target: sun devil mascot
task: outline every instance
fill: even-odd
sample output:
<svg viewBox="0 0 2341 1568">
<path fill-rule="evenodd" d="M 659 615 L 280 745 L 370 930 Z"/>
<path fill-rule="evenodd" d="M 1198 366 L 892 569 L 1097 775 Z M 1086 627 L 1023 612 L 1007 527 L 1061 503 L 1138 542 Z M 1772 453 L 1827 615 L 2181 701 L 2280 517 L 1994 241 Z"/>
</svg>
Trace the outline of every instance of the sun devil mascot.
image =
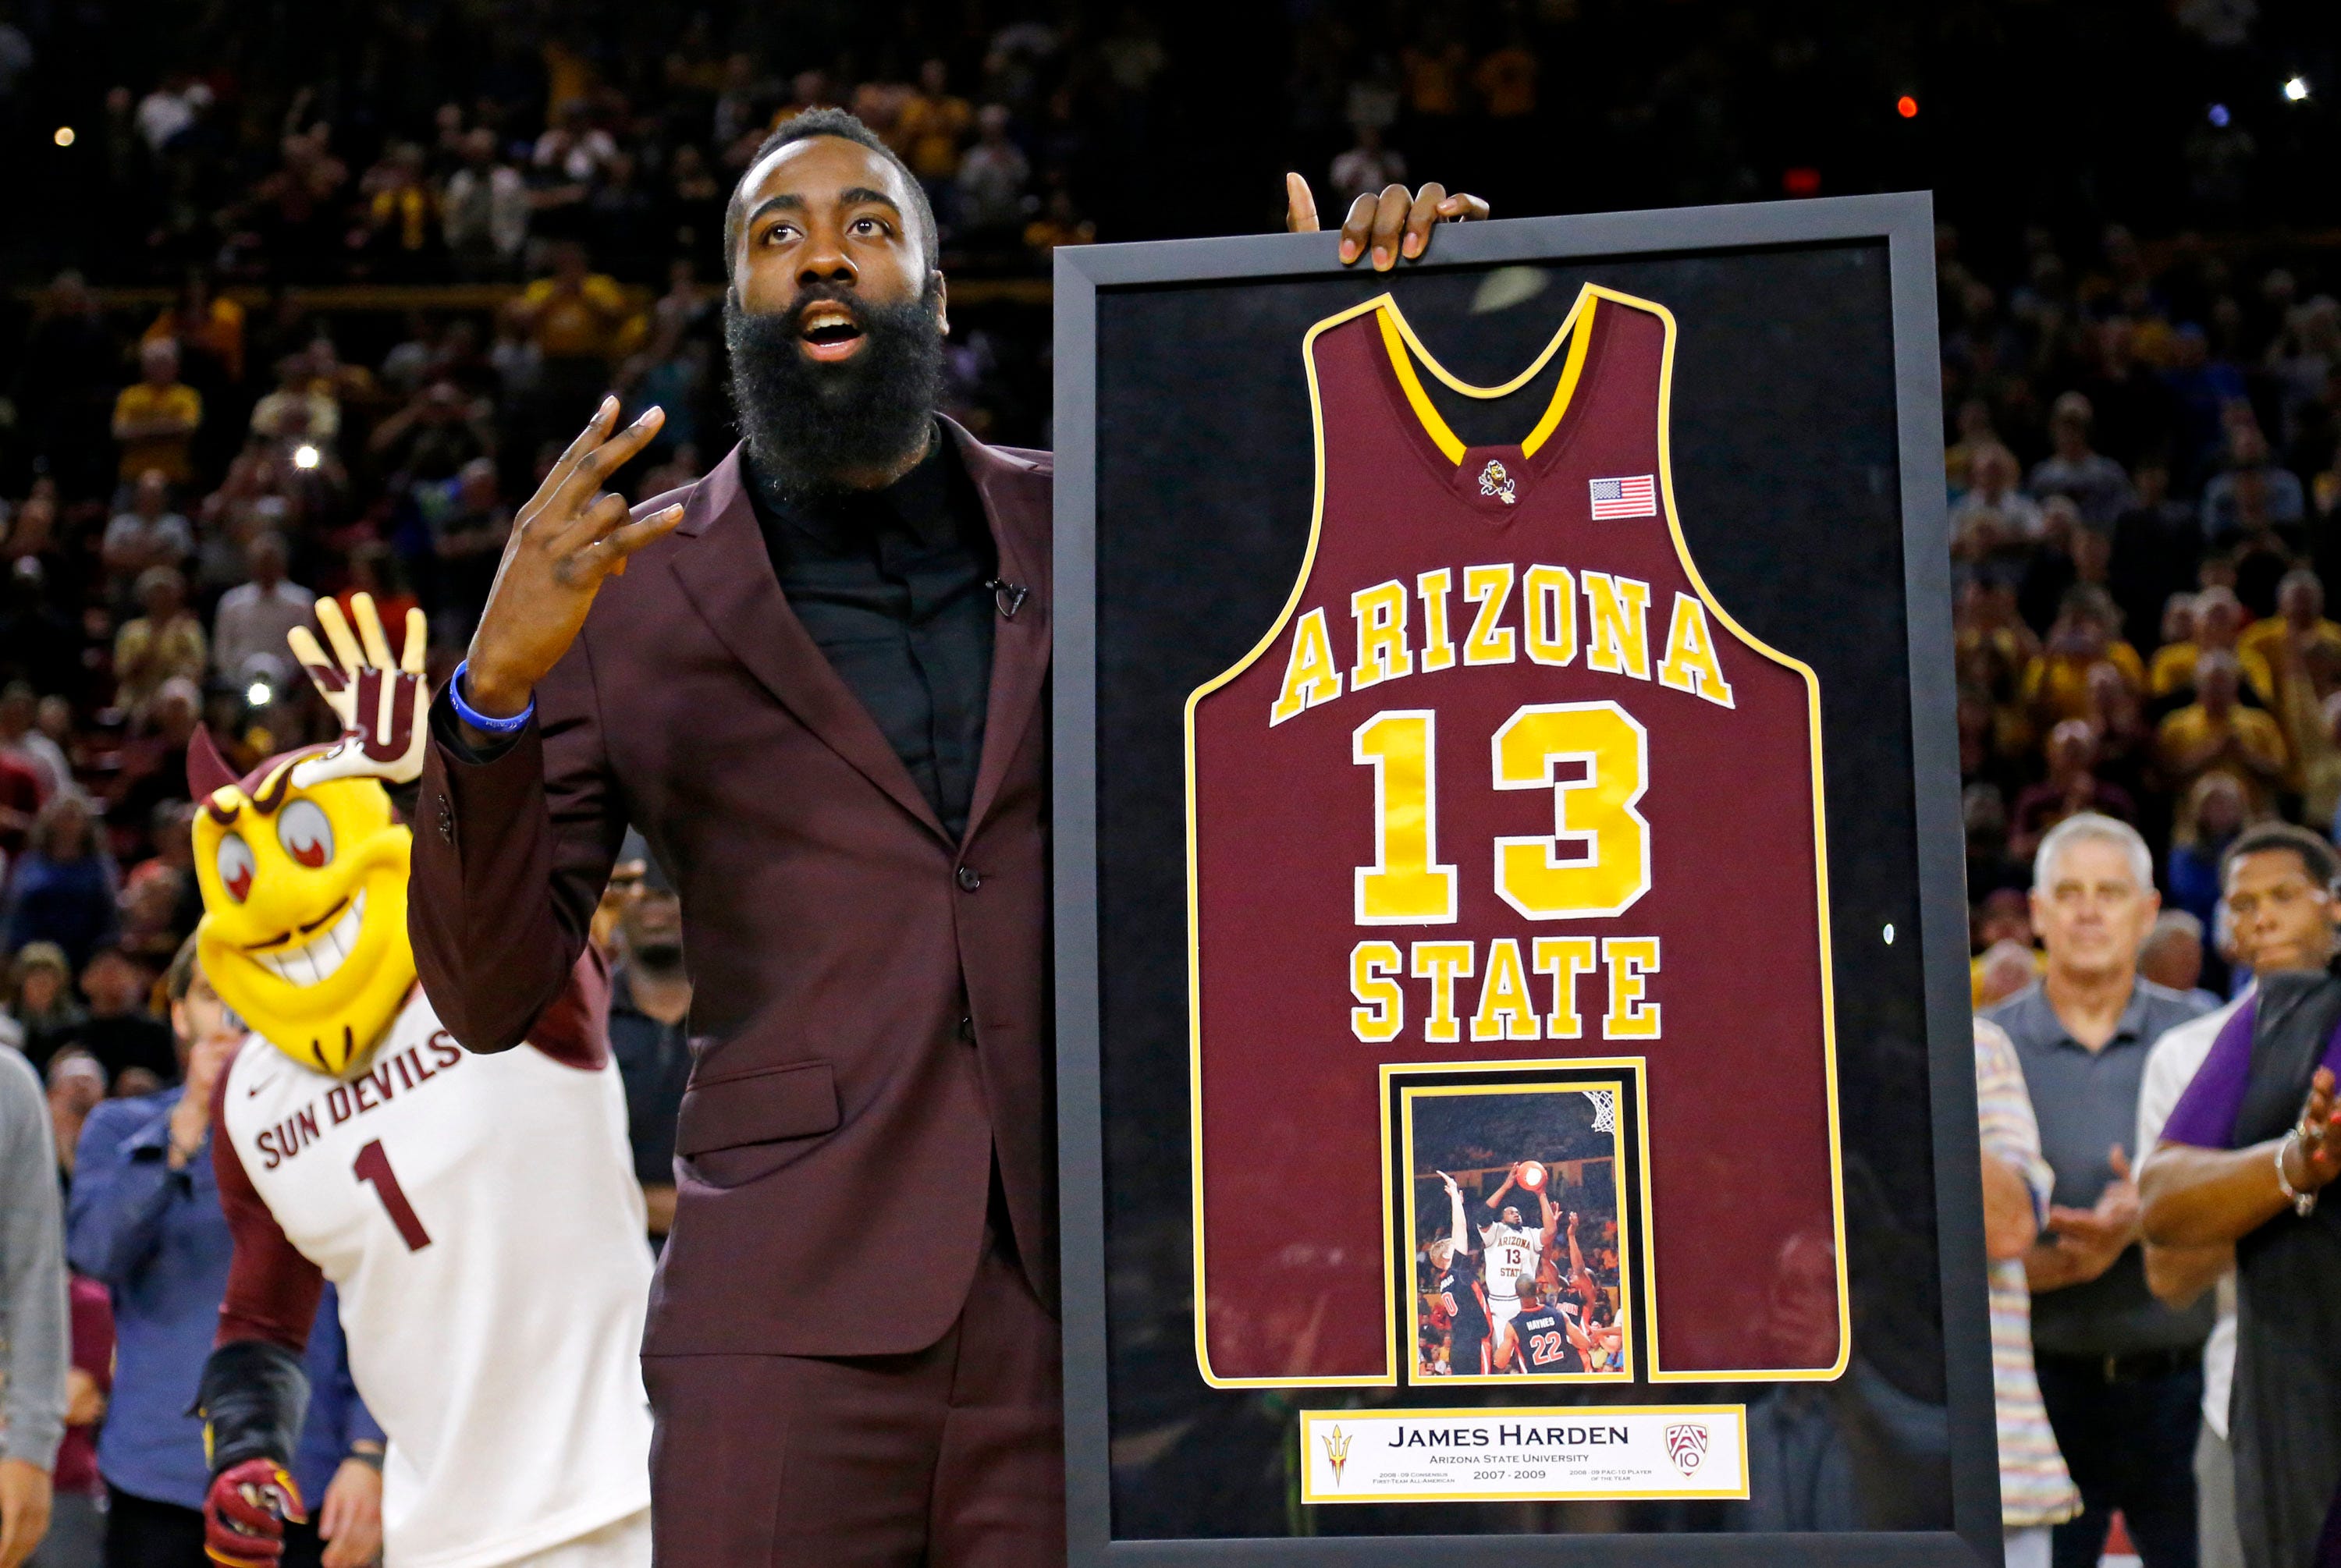
<svg viewBox="0 0 2341 1568">
<path fill-rule="evenodd" d="M 195 862 L 205 909 L 196 944 L 204 975 L 251 1033 L 214 1091 L 214 1160 L 235 1246 L 218 1338 L 200 1386 L 214 1476 L 205 1511 L 209 1555 L 232 1568 L 266 1568 L 282 1555 L 282 1519 L 303 1514 L 288 1470 L 308 1395 L 300 1355 L 324 1279 L 336 1284 L 354 1382 L 388 1435 L 384 1489 L 384 1568 L 639 1568 L 649 1562 L 648 1412 L 637 1359 L 652 1266 L 626 1136 L 624 1097 L 603 1042 L 604 978 L 591 954 L 522 1049 L 470 1055 L 443 1028 L 418 984 L 406 926 L 410 840 L 384 787 L 417 778 L 425 742 L 423 616 L 411 611 L 397 664 L 370 600 L 353 603 L 355 634 L 330 600 L 316 606 L 333 656 L 304 629 L 292 633 L 293 650 L 344 725 L 340 741 L 272 759 L 239 781 L 202 733 L 190 751 Z"/>
</svg>

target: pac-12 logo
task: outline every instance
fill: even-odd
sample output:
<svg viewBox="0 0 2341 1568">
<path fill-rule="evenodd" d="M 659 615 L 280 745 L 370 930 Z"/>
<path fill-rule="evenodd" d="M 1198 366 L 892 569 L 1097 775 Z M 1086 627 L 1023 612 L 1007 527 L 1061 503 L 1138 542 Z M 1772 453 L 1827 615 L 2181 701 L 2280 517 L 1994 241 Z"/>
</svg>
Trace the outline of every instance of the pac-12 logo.
<svg viewBox="0 0 2341 1568">
<path fill-rule="evenodd" d="M 1708 1428 L 1699 1424 L 1685 1424 L 1667 1427 L 1665 1434 L 1669 1457 L 1679 1472 L 1688 1477 L 1699 1467 L 1709 1444 Z"/>
<path fill-rule="evenodd" d="M 1515 484 L 1506 467 L 1500 461 L 1491 460 L 1486 465 L 1479 477 L 1479 493 L 1484 496 L 1499 497 L 1506 505 L 1516 504 Z"/>
<path fill-rule="evenodd" d="M 1337 1425 L 1320 1438 L 1337 1486 L 1340 1484 L 1353 1439 L 1352 1435 L 1345 1434 Z"/>
</svg>

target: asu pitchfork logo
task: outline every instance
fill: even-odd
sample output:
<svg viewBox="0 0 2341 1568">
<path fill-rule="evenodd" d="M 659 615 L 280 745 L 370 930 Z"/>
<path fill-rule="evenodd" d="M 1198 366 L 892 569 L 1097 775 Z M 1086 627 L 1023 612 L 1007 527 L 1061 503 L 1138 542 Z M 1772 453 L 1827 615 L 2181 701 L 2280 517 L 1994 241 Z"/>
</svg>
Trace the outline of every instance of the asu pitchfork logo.
<svg viewBox="0 0 2341 1568">
<path fill-rule="evenodd" d="M 1320 1438 L 1337 1486 L 1340 1484 L 1353 1439 L 1352 1434 L 1344 1434 L 1337 1425 Z"/>
<path fill-rule="evenodd" d="M 1709 1430 L 1702 1424 L 1683 1424 L 1667 1427 L 1665 1434 L 1669 1457 L 1679 1472 L 1687 1477 L 1699 1467 L 1709 1444 Z"/>
</svg>

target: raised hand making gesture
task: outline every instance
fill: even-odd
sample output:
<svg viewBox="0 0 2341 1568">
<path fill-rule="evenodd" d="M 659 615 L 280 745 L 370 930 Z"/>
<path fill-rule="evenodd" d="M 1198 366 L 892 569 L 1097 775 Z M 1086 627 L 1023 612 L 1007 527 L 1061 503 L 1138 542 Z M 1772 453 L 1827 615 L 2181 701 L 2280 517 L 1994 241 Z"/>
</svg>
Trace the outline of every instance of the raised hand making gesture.
<svg viewBox="0 0 2341 1568">
<path fill-rule="evenodd" d="M 622 572 L 633 553 L 672 530 L 683 516 L 680 503 L 633 521 L 625 498 L 600 487 L 649 442 L 663 423 L 663 412 L 655 406 L 613 434 L 620 405 L 608 397 L 516 517 L 489 599 L 468 651 L 461 694 L 478 713 L 501 719 L 525 712 L 533 690 L 573 643 L 603 581 Z"/>
</svg>

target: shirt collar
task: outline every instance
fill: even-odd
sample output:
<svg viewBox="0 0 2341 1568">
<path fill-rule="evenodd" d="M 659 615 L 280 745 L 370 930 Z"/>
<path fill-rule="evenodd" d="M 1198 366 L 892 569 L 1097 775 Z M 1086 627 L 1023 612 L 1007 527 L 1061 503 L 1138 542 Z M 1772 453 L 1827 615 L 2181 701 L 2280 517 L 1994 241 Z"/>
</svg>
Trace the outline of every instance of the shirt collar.
<svg viewBox="0 0 2341 1568">
<path fill-rule="evenodd" d="M 2035 981 L 2023 995 L 2022 1004 L 2027 1014 L 2026 1033 L 2038 1039 L 2095 1056 L 2125 1042 L 2144 1042 L 2149 1028 L 2147 1014 L 2152 999 L 2142 978 L 2134 978 L 2131 993 L 2110 1039 L 2097 1052 L 2089 1052 L 2074 1038 L 2046 995 L 2045 978 Z"/>
</svg>

